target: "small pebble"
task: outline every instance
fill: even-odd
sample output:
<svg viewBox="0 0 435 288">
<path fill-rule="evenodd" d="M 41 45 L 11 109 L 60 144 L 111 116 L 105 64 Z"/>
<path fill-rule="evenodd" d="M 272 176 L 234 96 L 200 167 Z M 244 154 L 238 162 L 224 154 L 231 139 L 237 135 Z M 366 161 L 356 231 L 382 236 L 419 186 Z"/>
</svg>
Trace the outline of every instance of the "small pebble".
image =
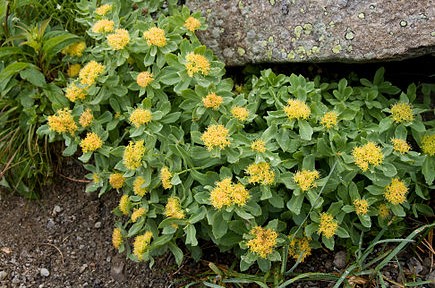
<svg viewBox="0 0 435 288">
<path fill-rule="evenodd" d="M 45 268 L 41 268 L 40 273 L 40 275 L 44 277 L 48 277 L 50 274 L 49 270 Z"/>
<path fill-rule="evenodd" d="M 12 280 L 12 284 L 16 284 L 20 283 L 20 280 L 18 276 L 15 276 Z"/>
<path fill-rule="evenodd" d="M 4 279 L 7 277 L 8 273 L 4 271 L 0 271 L 0 281 L 4 280 Z"/>
<path fill-rule="evenodd" d="M 63 210 L 60 206 L 56 205 L 55 205 L 53 209 L 53 210 L 52 214 L 55 215 L 56 215 L 62 211 Z"/>
<path fill-rule="evenodd" d="M 341 269 L 345 267 L 346 265 L 346 252 L 344 251 L 340 251 L 335 254 L 335 255 L 333 263 L 338 269 Z"/>
<path fill-rule="evenodd" d="M 94 227 L 98 229 L 99 228 L 101 228 L 102 224 L 101 222 L 96 222 L 94 226 Z"/>
<path fill-rule="evenodd" d="M 80 273 L 83 273 L 88 266 L 87 264 L 83 264 L 80 269 Z"/>
</svg>

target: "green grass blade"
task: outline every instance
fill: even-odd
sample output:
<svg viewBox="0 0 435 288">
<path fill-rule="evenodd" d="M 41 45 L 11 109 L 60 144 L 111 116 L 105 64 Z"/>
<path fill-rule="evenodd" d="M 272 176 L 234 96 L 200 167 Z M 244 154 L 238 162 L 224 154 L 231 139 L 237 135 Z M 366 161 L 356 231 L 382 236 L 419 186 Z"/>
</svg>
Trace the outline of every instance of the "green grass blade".
<svg viewBox="0 0 435 288">
<path fill-rule="evenodd" d="M 280 288 L 289 287 L 287 286 L 301 280 L 305 280 L 310 281 L 310 280 L 329 281 L 335 281 L 339 279 L 338 277 L 332 274 L 328 273 L 305 273 L 299 275 L 284 282 L 276 288 Z"/>
</svg>

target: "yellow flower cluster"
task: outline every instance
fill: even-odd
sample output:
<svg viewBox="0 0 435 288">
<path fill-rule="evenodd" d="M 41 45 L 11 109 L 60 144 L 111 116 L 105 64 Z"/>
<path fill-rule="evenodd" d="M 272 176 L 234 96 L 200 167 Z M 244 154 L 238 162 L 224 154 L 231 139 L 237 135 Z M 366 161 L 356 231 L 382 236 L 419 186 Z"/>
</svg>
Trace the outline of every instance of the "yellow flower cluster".
<svg viewBox="0 0 435 288">
<path fill-rule="evenodd" d="M 323 234 L 326 238 L 330 238 L 334 236 L 336 231 L 338 228 L 338 224 L 331 214 L 325 212 L 321 214 L 320 219 L 318 234 L 321 235 L 323 232 Z"/>
<path fill-rule="evenodd" d="M 103 16 L 107 14 L 112 11 L 112 7 L 113 8 L 111 4 L 105 4 L 103 5 L 102 5 L 96 8 L 95 13 L 98 15 Z"/>
<path fill-rule="evenodd" d="M 80 141 L 80 146 L 82 149 L 83 153 L 92 152 L 102 147 L 103 143 L 102 139 L 95 133 L 93 132 L 88 132 L 86 137 Z"/>
<path fill-rule="evenodd" d="M 261 258 L 265 258 L 273 252 L 273 248 L 276 246 L 277 242 L 278 233 L 272 229 L 265 228 L 258 226 L 251 229 L 250 234 L 255 238 L 248 240 L 247 245 L 252 253 L 258 254 Z"/>
<path fill-rule="evenodd" d="M 353 206 L 354 204 L 355 211 L 357 215 L 364 215 L 368 213 L 368 209 L 369 205 L 367 200 L 363 199 L 357 199 L 353 201 Z"/>
<path fill-rule="evenodd" d="M 385 187 L 385 190 L 384 195 L 387 200 L 388 201 L 394 205 L 403 204 L 406 200 L 406 195 L 408 191 L 408 189 L 405 184 L 404 182 L 397 178 L 393 178 L 391 183 Z"/>
<path fill-rule="evenodd" d="M 302 191 L 306 191 L 317 186 L 315 182 L 315 180 L 316 180 L 320 178 L 319 172 L 316 170 L 304 170 L 300 171 L 297 171 L 293 178 L 296 184 L 300 187 Z"/>
<path fill-rule="evenodd" d="M 244 206 L 250 197 L 249 192 L 241 183 L 233 184 L 230 178 L 226 178 L 216 183 L 216 187 L 210 192 L 210 201 L 213 207 L 217 209 L 221 209 L 225 206 L 229 206 L 233 205 Z"/>
<path fill-rule="evenodd" d="M 81 67 L 81 65 L 79 64 L 73 64 L 69 66 L 67 72 L 68 76 L 72 78 L 77 76 L 79 74 Z"/>
<path fill-rule="evenodd" d="M 125 178 L 124 178 L 123 174 L 119 173 L 112 173 L 109 177 L 109 182 L 111 186 L 115 189 L 119 189 L 122 188 L 125 182 Z"/>
<path fill-rule="evenodd" d="M 133 183 L 133 190 L 134 194 L 139 196 L 143 197 L 147 191 L 146 187 L 144 187 L 145 181 L 145 179 L 141 176 L 137 176 L 139 177 L 136 177 Z"/>
<path fill-rule="evenodd" d="M 267 152 L 266 151 L 266 143 L 261 139 L 257 139 L 251 143 L 250 148 L 254 151 L 261 153 Z"/>
<path fill-rule="evenodd" d="M 171 180 L 173 175 L 172 174 L 167 166 L 165 166 L 161 168 L 160 173 L 160 178 L 162 182 L 162 185 L 164 189 L 168 189 L 172 188 Z"/>
<path fill-rule="evenodd" d="M 145 151 L 144 140 L 140 140 L 138 141 L 130 141 L 128 146 L 125 149 L 123 157 L 123 162 L 126 168 L 130 170 L 135 170 L 141 166 L 141 162 L 144 154 L 145 154 Z"/>
<path fill-rule="evenodd" d="M 183 26 L 188 30 L 192 32 L 193 32 L 199 28 L 200 28 L 201 24 L 201 22 L 197 19 L 191 16 L 187 18 Z"/>
<path fill-rule="evenodd" d="M 130 40 L 129 32 L 127 30 L 123 29 L 116 29 L 114 33 L 107 36 L 108 45 L 114 50 L 121 50 L 125 48 L 126 47 Z"/>
<path fill-rule="evenodd" d="M 74 120 L 70 110 L 67 109 L 67 108 L 63 108 L 65 109 L 58 110 L 55 115 L 48 116 L 48 122 L 49 130 L 59 133 L 69 132 L 72 136 L 77 131 L 78 127 Z"/>
<path fill-rule="evenodd" d="M 381 149 L 373 142 L 368 142 L 368 143 L 360 147 L 355 147 L 352 152 L 352 155 L 354 159 L 356 165 L 360 167 L 363 171 L 367 171 L 369 166 L 369 164 L 371 164 L 375 166 L 381 165 L 383 161 L 383 155 Z"/>
<path fill-rule="evenodd" d="M 169 197 L 166 205 L 165 208 L 164 214 L 165 216 L 177 219 L 181 219 L 185 218 L 185 214 L 181 207 L 180 200 L 176 197 L 172 196 L 170 197 Z"/>
<path fill-rule="evenodd" d="M 119 210 L 123 213 L 121 214 L 128 215 L 129 213 L 130 207 L 130 203 L 129 196 L 125 194 L 123 194 L 120 199 L 118 206 Z"/>
<path fill-rule="evenodd" d="M 99 183 L 101 180 L 99 175 L 97 174 L 99 173 L 94 172 L 92 175 L 92 179 L 94 183 Z"/>
<path fill-rule="evenodd" d="M 199 72 L 203 74 L 204 75 L 208 75 L 210 71 L 210 63 L 206 57 L 202 55 L 191 52 L 191 53 L 187 54 L 186 57 L 186 62 L 185 66 L 187 71 L 187 74 L 192 78 L 194 74 Z"/>
<path fill-rule="evenodd" d="M 147 71 L 145 71 L 140 73 L 139 73 L 136 79 L 137 84 L 141 87 L 144 88 L 148 86 L 148 85 L 154 81 L 153 74 Z"/>
<path fill-rule="evenodd" d="M 226 147 L 230 145 L 230 140 L 228 139 L 229 135 L 229 130 L 224 127 L 223 125 L 219 124 L 213 124 L 209 126 L 208 126 L 205 132 L 202 134 L 201 139 L 204 143 L 207 148 L 208 152 L 216 148 L 224 149 Z"/>
<path fill-rule="evenodd" d="M 324 126 L 325 128 L 329 129 L 337 125 L 338 121 L 338 116 L 337 112 L 333 111 L 332 111 L 325 113 L 320 122 L 320 124 Z"/>
<path fill-rule="evenodd" d="M 105 19 L 104 19 L 97 21 L 92 27 L 92 31 L 95 33 L 109 33 L 114 31 L 114 21 Z"/>
<path fill-rule="evenodd" d="M 393 150 L 402 154 L 407 153 L 410 149 L 411 148 L 410 146 L 405 140 L 397 138 L 392 138 L 391 141 L 393 145 Z"/>
<path fill-rule="evenodd" d="M 300 100 L 296 99 L 289 99 L 287 105 L 288 103 L 288 105 L 284 107 L 284 111 L 290 120 L 295 119 L 308 119 L 311 113 L 311 111 L 308 105 L 304 102 Z"/>
<path fill-rule="evenodd" d="M 79 122 L 80 125 L 85 128 L 92 124 L 93 119 L 93 115 L 91 109 L 88 108 L 80 115 Z"/>
<path fill-rule="evenodd" d="M 65 93 L 65 97 L 72 102 L 74 102 L 77 100 L 81 100 L 85 99 L 87 94 L 87 90 L 86 88 L 82 88 L 78 86 L 74 83 L 70 83 L 66 89 Z"/>
<path fill-rule="evenodd" d="M 143 259 L 143 255 L 149 247 L 153 235 L 151 231 L 147 231 L 142 235 L 136 236 L 133 245 L 133 254 L 137 257 L 139 261 Z"/>
<path fill-rule="evenodd" d="M 424 153 L 430 156 L 434 156 L 435 154 L 435 134 L 431 134 L 433 135 L 424 135 L 421 142 L 421 146 L 423 153 Z"/>
<path fill-rule="evenodd" d="M 391 108 L 391 110 L 393 121 L 397 123 L 410 122 L 414 120 L 413 112 L 411 106 L 407 103 L 399 103 L 401 102 L 394 104 Z"/>
<path fill-rule="evenodd" d="M 152 113 L 150 110 L 141 108 L 135 108 L 137 109 L 133 110 L 129 118 L 129 120 L 133 126 L 134 126 L 137 128 L 141 126 L 142 125 L 149 123 L 152 119 Z"/>
<path fill-rule="evenodd" d="M 249 183 L 259 183 L 263 185 L 272 185 L 275 179 L 275 173 L 271 168 L 269 163 L 265 162 L 261 162 L 257 164 L 255 163 L 251 164 L 247 167 L 246 172 L 249 176 Z"/>
<path fill-rule="evenodd" d="M 113 246 L 118 250 L 122 243 L 122 234 L 120 228 L 114 228 L 112 235 L 112 242 Z"/>
<path fill-rule="evenodd" d="M 249 114 L 249 112 L 246 107 L 236 106 L 232 108 L 231 111 L 232 116 L 238 120 L 243 122 L 244 121 L 248 118 Z"/>
<path fill-rule="evenodd" d="M 293 258 L 295 260 L 300 262 L 304 262 L 305 258 L 311 255 L 311 249 L 310 242 L 311 238 L 307 237 L 297 238 L 298 237 L 289 236 L 290 238 L 294 237 L 293 238 L 290 242 L 289 247 L 289 256 Z"/>
<path fill-rule="evenodd" d="M 387 205 L 383 203 L 384 204 L 380 204 L 378 210 L 379 216 L 384 219 L 388 217 L 390 213 L 390 211 Z"/>
<path fill-rule="evenodd" d="M 66 55 L 73 56 L 81 57 L 82 56 L 84 51 L 86 48 L 86 43 L 82 41 L 83 42 L 77 42 L 70 45 L 62 50 L 62 53 Z"/>
<path fill-rule="evenodd" d="M 146 211 L 145 208 L 141 207 L 142 208 L 134 209 L 134 210 L 131 216 L 131 221 L 134 223 L 141 217 L 145 215 Z"/>
<path fill-rule="evenodd" d="M 159 47 L 164 47 L 167 43 L 164 30 L 156 27 L 153 27 L 143 33 L 143 36 L 147 42 L 149 46 L 153 45 Z"/>
<path fill-rule="evenodd" d="M 211 108 L 215 110 L 217 110 L 223 102 L 223 97 L 220 96 L 215 93 L 211 93 L 202 99 L 203 104 L 205 108 Z"/>
<path fill-rule="evenodd" d="M 79 79 L 81 84 L 86 85 L 90 85 L 94 84 L 97 78 L 98 77 L 104 72 L 105 68 L 105 66 L 96 62 L 96 61 L 93 60 L 88 63 L 80 70 L 79 75 Z"/>
</svg>

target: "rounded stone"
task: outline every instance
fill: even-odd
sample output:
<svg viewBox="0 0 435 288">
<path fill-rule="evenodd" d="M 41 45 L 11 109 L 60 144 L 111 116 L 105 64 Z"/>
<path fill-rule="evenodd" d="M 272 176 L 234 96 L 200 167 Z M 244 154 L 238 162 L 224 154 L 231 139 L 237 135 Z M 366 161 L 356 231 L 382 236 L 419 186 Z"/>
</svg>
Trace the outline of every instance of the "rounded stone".
<svg viewBox="0 0 435 288">
<path fill-rule="evenodd" d="M 45 268 L 41 268 L 40 271 L 40 275 L 44 277 L 48 277 L 50 274 L 49 270 Z"/>
</svg>

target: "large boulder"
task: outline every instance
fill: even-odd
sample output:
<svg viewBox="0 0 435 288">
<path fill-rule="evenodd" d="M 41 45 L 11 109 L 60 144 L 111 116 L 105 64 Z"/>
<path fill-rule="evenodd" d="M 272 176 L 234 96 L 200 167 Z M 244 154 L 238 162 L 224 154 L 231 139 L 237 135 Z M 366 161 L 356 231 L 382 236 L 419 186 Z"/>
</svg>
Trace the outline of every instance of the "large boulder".
<svg viewBox="0 0 435 288">
<path fill-rule="evenodd" d="M 198 33 L 203 43 L 212 49 L 220 59 L 224 60 L 227 65 L 242 65 L 248 63 L 277 62 L 323 62 L 327 61 L 344 62 L 366 62 L 405 59 L 435 52 L 435 9 L 432 0 L 376 0 L 370 1 L 348 0 L 223 0 L 187 0 L 186 4 L 193 10 L 200 10 L 208 22 L 208 30 Z"/>
</svg>

